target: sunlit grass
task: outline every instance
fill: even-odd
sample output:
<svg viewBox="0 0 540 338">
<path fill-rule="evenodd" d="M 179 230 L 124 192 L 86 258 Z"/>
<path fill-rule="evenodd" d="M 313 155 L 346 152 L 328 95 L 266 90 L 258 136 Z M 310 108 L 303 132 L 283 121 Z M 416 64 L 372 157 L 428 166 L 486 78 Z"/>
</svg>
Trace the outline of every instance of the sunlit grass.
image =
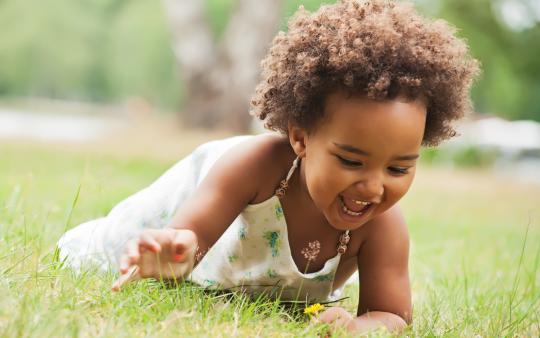
<svg viewBox="0 0 540 338">
<path fill-rule="evenodd" d="M 323 329 L 267 300 L 251 301 L 241 296 L 224 297 L 216 294 L 206 294 L 188 285 L 169 287 L 155 281 L 147 281 L 130 286 L 118 294 L 111 294 L 108 289 L 114 276 L 91 271 L 78 276 L 62 268 L 54 258 L 55 243 L 64 231 L 86 220 L 106 214 L 114 204 L 150 183 L 189 149 L 183 149 L 166 159 L 150 159 L 143 156 L 120 156 L 17 144 L 0 144 L 0 337 L 75 336 L 175 336 L 248 337 L 265 336 L 312 337 L 322 333 Z M 415 324 L 403 335 L 416 336 L 538 336 L 540 332 L 540 187 L 522 185 L 496 177 L 485 171 L 467 172 L 420 168 L 415 185 L 402 204 L 411 232 L 411 275 L 414 299 Z M 355 285 L 349 285 L 346 294 L 351 297 L 341 303 L 354 312 L 358 295 Z"/>
</svg>

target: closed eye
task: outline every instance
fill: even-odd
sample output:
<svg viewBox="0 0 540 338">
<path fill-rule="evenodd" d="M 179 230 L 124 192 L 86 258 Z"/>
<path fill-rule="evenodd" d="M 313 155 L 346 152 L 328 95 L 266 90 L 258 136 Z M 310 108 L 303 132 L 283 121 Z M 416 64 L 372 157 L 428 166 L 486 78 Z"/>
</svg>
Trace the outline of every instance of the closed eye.
<svg viewBox="0 0 540 338">
<path fill-rule="evenodd" d="M 389 167 L 388 170 L 395 174 L 402 175 L 404 175 L 408 173 L 409 172 L 409 168 L 407 167 Z"/>
<path fill-rule="evenodd" d="M 340 156 L 336 155 L 336 156 L 341 163 L 346 166 L 351 167 L 360 167 L 363 165 L 362 162 L 354 161 L 346 159 Z"/>
</svg>

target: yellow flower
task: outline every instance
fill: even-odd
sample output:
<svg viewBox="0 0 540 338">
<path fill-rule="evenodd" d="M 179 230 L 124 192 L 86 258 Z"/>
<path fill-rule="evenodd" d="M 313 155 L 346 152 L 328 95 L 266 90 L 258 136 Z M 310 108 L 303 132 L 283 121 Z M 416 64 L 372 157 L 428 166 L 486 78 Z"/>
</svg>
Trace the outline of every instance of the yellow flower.
<svg viewBox="0 0 540 338">
<path fill-rule="evenodd" d="M 317 313 L 325 308 L 323 304 L 322 306 L 320 303 L 316 303 L 314 304 L 309 306 L 304 309 L 304 314 L 312 315 Z"/>
</svg>

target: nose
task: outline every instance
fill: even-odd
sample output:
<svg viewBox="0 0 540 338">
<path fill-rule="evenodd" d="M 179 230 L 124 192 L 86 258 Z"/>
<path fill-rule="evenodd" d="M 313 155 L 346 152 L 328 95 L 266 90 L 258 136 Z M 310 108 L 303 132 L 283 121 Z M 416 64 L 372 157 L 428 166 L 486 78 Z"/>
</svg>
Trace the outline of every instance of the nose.
<svg viewBox="0 0 540 338">
<path fill-rule="evenodd" d="M 370 175 L 369 177 L 365 177 L 358 181 L 355 185 L 355 187 L 359 195 L 366 199 L 370 201 L 379 203 L 381 201 L 384 191 L 384 186 L 381 178 L 377 175 Z"/>
</svg>

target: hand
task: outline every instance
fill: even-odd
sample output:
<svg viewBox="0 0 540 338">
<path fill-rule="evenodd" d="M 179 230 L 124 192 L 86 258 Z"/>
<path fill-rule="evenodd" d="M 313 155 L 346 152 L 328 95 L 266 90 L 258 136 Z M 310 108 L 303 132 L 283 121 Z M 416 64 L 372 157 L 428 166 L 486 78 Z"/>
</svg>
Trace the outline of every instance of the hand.
<svg viewBox="0 0 540 338">
<path fill-rule="evenodd" d="M 349 331 L 354 331 L 356 326 L 356 322 L 355 321 L 356 317 L 352 315 L 346 310 L 340 307 L 331 307 L 324 311 L 319 316 L 315 317 L 315 322 L 320 323 L 326 323 L 331 325 L 334 329 L 338 327 L 342 327 Z"/>
<path fill-rule="evenodd" d="M 112 285 L 112 291 L 119 291 L 122 286 L 127 283 L 145 278 L 168 279 L 182 279 L 188 275 L 193 268 L 196 248 L 197 249 L 197 236 L 191 230 L 166 228 L 164 229 L 148 229 L 142 232 L 139 236 L 128 241 L 120 258 L 120 264 L 119 268 L 121 275 Z"/>
</svg>

